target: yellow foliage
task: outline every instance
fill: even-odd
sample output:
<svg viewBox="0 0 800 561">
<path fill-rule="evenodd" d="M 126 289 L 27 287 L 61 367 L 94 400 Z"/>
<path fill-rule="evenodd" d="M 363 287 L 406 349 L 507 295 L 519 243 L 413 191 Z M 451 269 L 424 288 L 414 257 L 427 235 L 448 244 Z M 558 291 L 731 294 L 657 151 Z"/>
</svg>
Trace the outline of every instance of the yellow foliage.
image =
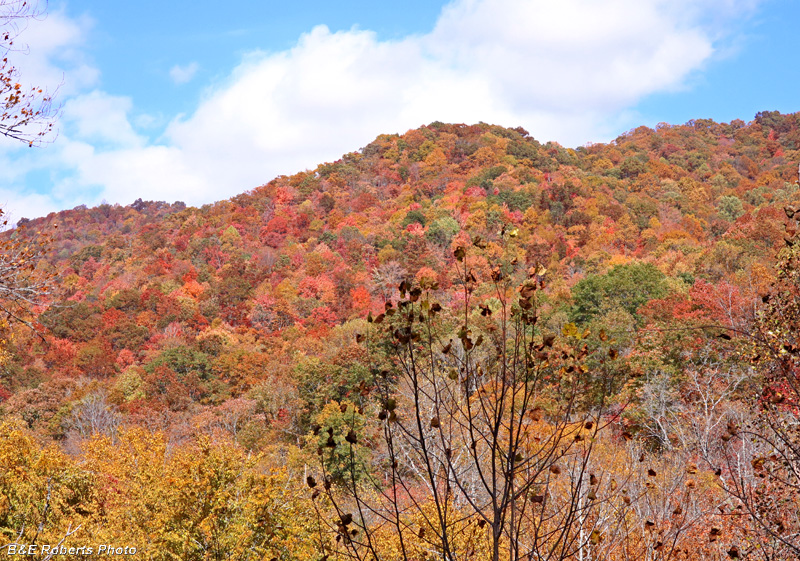
<svg viewBox="0 0 800 561">
<path fill-rule="evenodd" d="M 311 505 L 285 470 L 265 468 L 262 456 L 247 454 L 236 445 L 216 442 L 204 436 L 179 446 L 170 445 L 164 435 L 137 428 L 121 430 L 117 443 L 103 436 L 86 442 L 82 458 L 72 459 L 54 446 L 43 447 L 19 424 L 6 422 L 0 425 L 0 546 L 15 543 L 57 544 L 73 531 L 63 544 L 70 547 L 91 546 L 97 548 L 98 544 L 135 547 L 138 558 L 164 560 L 271 559 L 310 559 L 319 549 L 315 539 Z"/>
</svg>

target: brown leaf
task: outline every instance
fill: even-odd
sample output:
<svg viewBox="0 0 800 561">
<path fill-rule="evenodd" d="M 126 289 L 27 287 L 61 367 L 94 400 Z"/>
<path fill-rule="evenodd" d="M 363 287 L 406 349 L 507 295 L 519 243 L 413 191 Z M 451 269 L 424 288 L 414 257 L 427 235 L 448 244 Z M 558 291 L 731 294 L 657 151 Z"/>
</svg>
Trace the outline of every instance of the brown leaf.
<svg viewBox="0 0 800 561">
<path fill-rule="evenodd" d="M 541 408 L 540 407 L 536 407 L 530 410 L 529 409 L 528 416 L 529 416 L 531 420 L 538 422 L 542 420 L 543 412 Z"/>
</svg>

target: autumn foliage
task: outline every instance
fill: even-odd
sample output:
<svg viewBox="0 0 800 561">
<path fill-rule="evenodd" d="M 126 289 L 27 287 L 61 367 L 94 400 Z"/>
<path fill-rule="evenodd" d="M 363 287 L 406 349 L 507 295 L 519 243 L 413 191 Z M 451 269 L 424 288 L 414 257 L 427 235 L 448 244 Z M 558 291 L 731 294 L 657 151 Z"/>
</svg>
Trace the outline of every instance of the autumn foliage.
<svg viewBox="0 0 800 561">
<path fill-rule="evenodd" d="M 35 290 L 29 298 L 4 292 L 0 381 L 0 540 L 4 544 L 34 540 L 80 544 L 129 541 L 152 559 L 333 559 L 336 555 L 388 559 L 520 559 L 534 548 L 541 559 L 789 559 L 800 542 L 796 517 L 796 270 L 795 242 L 785 237 L 799 202 L 800 116 L 763 111 L 751 123 L 698 120 L 677 126 L 639 127 L 606 144 L 569 148 L 537 141 L 521 128 L 433 123 L 402 135 L 383 135 L 357 152 L 203 208 L 149 201 L 67 210 L 21 223 L 0 237 L 0 265 L 18 277 L 0 277 L 0 285 Z M 477 423 L 488 440 L 473 444 L 448 423 L 468 423 L 466 403 L 486 413 Z M 512 498 L 500 509 L 485 482 L 509 482 Z M 433 439 L 427 457 L 412 446 L 415 439 Z M 527 312 L 535 286 L 535 322 L 523 325 Z M 509 430 L 506 419 L 522 419 L 522 430 Z M 421 423 L 406 423 L 422 407 Z M 498 450 L 514 441 L 511 457 Z"/>
</svg>

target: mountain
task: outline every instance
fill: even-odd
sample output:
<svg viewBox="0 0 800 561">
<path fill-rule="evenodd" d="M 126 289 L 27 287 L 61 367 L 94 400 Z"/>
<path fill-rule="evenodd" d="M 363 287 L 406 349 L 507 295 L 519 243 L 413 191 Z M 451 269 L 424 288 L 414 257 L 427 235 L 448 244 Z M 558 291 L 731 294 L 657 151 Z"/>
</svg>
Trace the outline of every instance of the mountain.
<svg viewBox="0 0 800 561">
<path fill-rule="evenodd" d="M 399 135 L 384 135 L 357 152 L 305 172 L 277 178 L 249 192 L 202 208 L 140 200 L 129 206 L 80 207 L 28 222 L 25 233 L 58 228 L 46 255 L 47 266 L 58 273 L 54 292 L 39 318 L 45 341 L 23 329 L 17 332 L 0 381 L 5 396 L 13 395 L 4 408 L 35 419 L 30 425 L 62 438 L 66 430 L 58 414 L 83 393 L 65 389 L 78 384 L 108 390 L 108 399 L 130 414 L 151 408 L 185 412 L 239 397 L 268 382 L 285 388 L 300 403 L 286 408 L 287 422 L 298 435 L 305 429 L 297 417 L 306 418 L 327 399 L 346 395 L 351 388 L 345 366 L 353 349 L 344 336 L 370 312 L 379 313 L 402 279 L 436 278 L 443 292 L 451 285 L 452 249 L 466 234 L 497 242 L 501 229 L 518 230 L 519 259 L 527 265 L 542 264 L 551 272 L 550 314 L 556 323 L 573 316 L 575 284 L 600 277 L 617 264 L 649 264 L 680 293 L 696 285 L 728 285 L 749 293 L 764 288 L 783 233 L 783 205 L 798 200 L 797 163 L 800 159 L 800 116 L 763 112 L 750 123 L 697 120 L 678 126 L 639 127 L 608 143 L 568 149 L 554 143 L 540 144 L 525 131 L 482 124 L 470 126 L 436 123 Z M 337 388 L 331 395 L 303 389 L 297 370 L 317 360 L 326 365 Z M 47 393 L 46 406 L 35 396 Z"/>
<path fill-rule="evenodd" d="M 724 432 L 724 415 L 741 414 L 760 390 L 754 373 L 735 374 L 755 355 L 745 348 L 718 348 L 734 335 L 754 332 L 763 298 L 782 275 L 774 268 L 784 241 L 786 216 L 799 204 L 800 114 L 760 113 L 750 122 L 717 123 L 706 119 L 634 129 L 611 142 L 572 148 L 538 141 L 522 128 L 432 123 L 401 135 L 381 135 L 362 149 L 308 171 L 280 177 L 239 196 L 202 207 L 138 200 L 130 206 L 81 207 L 22 222 L 2 240 L 24 244 L 49 235 L 35 274 L 51 279 L 49 294 L 29 310 L 34 330 L 18 322 L 5 325 L 0 386 L 0 419 L 6 432 L 43 454 L 54 441 L 63 463 L 92 481 L 85 493 L 97 493 L 96 473 L 127 480 L 134 473 L 100 459 L 128 453 L 113 444 L 121 438 L 133 450 L 160 450 L 166 464 L 173 445 L 179 461 L 247 462 L 251 452 L 267 463 L 252 470 L 291 469 L 267 485 L 307 470 L 321 426 L 346 432 L 341 414 L 385 409 L 386 402 L 370 395 L 376 371 L 396 369 L 387 344 L 362 344 L 373 323 L 409 290 L 428 291 L 436 300 L 455 335 L 457 314 L 472 297 L 487 316 L 500 305 L 492 290 L 492 279 L 514 274 L 539 283 L 537 336 L 575 338 L 607 354 L 586 364 L 594 377 L 585 392 L 585 407 L 612 405 L 611 422 L 641 449 L 676 471 L 688 457 L 700 462 L 698 448 L 681 447 L 678 414 L 702 420 L 697 404 L 709 386 L 725 398 L 713 406 L 726 408 L 709 431 Z M 473 291 L 459 271 L 467 247 L 476 277 Z M 723 501 L 709 474 L 702 500 Z M 70 482 L 68 499 L 84 505 Z"/>
</svg>

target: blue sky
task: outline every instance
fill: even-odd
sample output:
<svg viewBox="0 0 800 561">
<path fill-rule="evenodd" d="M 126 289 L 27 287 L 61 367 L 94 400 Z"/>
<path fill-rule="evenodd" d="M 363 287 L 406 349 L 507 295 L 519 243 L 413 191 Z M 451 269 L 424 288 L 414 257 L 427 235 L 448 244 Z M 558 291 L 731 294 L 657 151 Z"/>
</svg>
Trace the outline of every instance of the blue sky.
<svg viewBox="0 0 800 561">
<path fill-rule="evenodd" d="M 229 197 L 265 183 L 279 174 L 292 174 L 362 147 L 382 133 L 400 133 L 435 120 L 472 123 L 480 121 L 527 128 L 539 141 L 554 140 L 568 146 L 607 141 L 636 126 L 701 118 L 751 120 L 758 110 L 800 111 L 800 78 L 795 58 L 800 46 L 794 27 L 800 20 L 800 4 L 794 0 L 481 0 L 381 2 L 239 1 L 231 8 L 200 0 L 191 4 L 163 1 L 51 0 L 45 20 L 31 22 L 20 38 L 29 45 L 29 54 L 15 58 L 23 82 L 58 88 L 62 112 L 54 142 L 30 149 L 3 139 L 0 143 L 0 203 L 14 219 L 102 201 L 127 204 L 138 198 L 204 204 Z"/>
</svg>

